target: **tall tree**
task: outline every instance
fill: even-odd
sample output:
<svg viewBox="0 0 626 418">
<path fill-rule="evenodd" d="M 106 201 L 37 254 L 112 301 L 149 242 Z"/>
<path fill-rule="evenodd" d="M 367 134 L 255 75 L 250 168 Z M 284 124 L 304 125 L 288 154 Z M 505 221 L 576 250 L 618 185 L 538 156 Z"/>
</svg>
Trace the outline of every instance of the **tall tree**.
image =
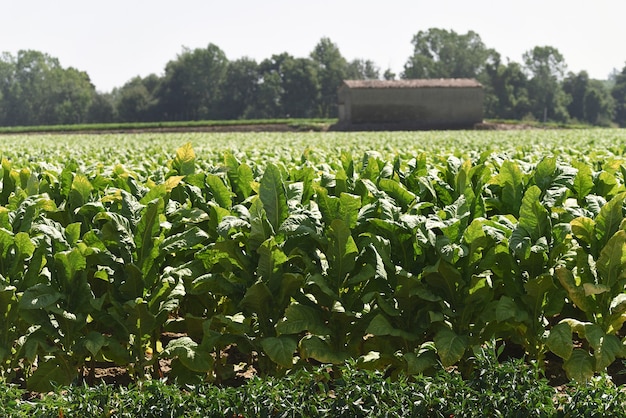
<svg viewBox="0 0 626 418">
<path fill-rule="evenodd" d="M 523 58 L 527 72 L 530 76 L 529 90 L 531 101 L 533 115 L 540 120 L 547 121 L 548 119 L 560 121 L 565 121 L 569 118 L 566 107 L 568 103 L 568 97 L 564 93 L 561 86 L 561 82 L 563 78 L 567 67 L 563 56 L 556 48 L 549 46 L 536 46 L 531 50 L 524 53 Z"/>
<path fill-rule="evenodd" d="M 609 91 L 604 82 L 590 79 L 587 71 L 582 71 L 576 74 L 570 72 L 563 81 L 562 86 L 565 93 L 569 95 L 570 101 L 567 107 L 570 117 L 582 122 L 598 125 L 609 125 L 612 119 L 614 103 Z"/>
<path fill-rule="evenodd" d="M 626 127 L 626 65 L 619 74 L 615 74 L 615 84 L 611 90 L 611 94 L 615 101 L 615 112 L 614 121 L 619 124 L 620 127 Z"/>
<path fill-rule="evenodd" d="M 164 78 L 158 95 L 165 118 L 176 120 L 194 120 L 214 118 L 219 113 L 218 108 L 221 97 L 221 86 L 225 79 L 228 67 L 228 61 L 223 51 L 214 44 L 209 44 L 207 48 L 199 48 L 192 50 L 185 48 L 176 60 L 171 61 L 166 65 Z"/>
<path fill-rule="evenodd" d="M 259 117 L 310 117 L 315 116 L 319 93 L 319 87 L 317 78 L 316 67 L 312 60 L 305 58 L 295 58 L 288 53 L 274 54 L 271 58 L 263 61 L 259 66 L 260 80 L 256 97 L 247 114 Z"/>
<path fill-rule="evenodd" d="M 283 77 L 281 67 L 285 61 L 292 58 L 288 53 L 273 54 L 272 57 L 264 60 L 259 65 L 259 80 L 255 96 L 252 102 L 246 111 L 246 117 L 251 118 L 274 118 L 285 117 L 282 99 L 284 92 Z"/>
<path fill-rule="evenodd" d="M 366 80 L 369 79 L 380 79 L 380 70 L 373 61 L 364 59 L 355 59 L 348 64 L 347 73 L 347 78 L 357 80 L 362 79 Z"/>
<path fill-rule="evenodd" d="M 259 73 L 259 65 L 255 60 L 245 57 L 228 63 L 228 70 L 221 88 L 221 99 L 219 117 L 225 119 L 238 119 L 244 117 L 248 109 L 252 105 L 257 94 L 260 74 Z"/>
<path fill-rule="evenodd" d="M 395 80 L 396 78 L 396 73 L 395 73 L 389 68 L 385 70 L 385 71 L 383 74 L 383 79 L 386 80 Z"/>
<path fill-rule="evenodd" d="M 505 66 L 498 57 L 494 62 L 488 64 L 485 69 L 486 74 L 485 91 L 485 112 L 487 116 L 492 118 L 513 119 L 520 119 L 526 116 L 530 111 L 530 104 L 528 92 L 528 79 L 520 64 L 515 62 L 508 62 Z"/>
<path fill-rule="evenodd" d="M 606 126 L 610 126 L 614 115 L 615 102 L 604 82 L 600 80 L 590 80 L 590 84 L 584 97 L 584 113 L 585 121 L 595 125 Z"/>
<path fill-rule="evenodd" d="M 570 72 L 563 81 L 562 86 L 565 93 L 569 95 L 571 99 L 567 107 L 570 116 L 579 121 L 585 121 L 584 100 L 590 81 L 588 73 L 586 71 L 582 71 L 577 74 Z"/>
<path fill-rule="evenodd" d="M 14 79 L 15 75 L 15 59 L 11 54 L 4 52 L 0 57 L 0 125 L 9 125 L 9 112 L 13 105 L 12 91 L 15 83 Z"/>
<path fill-rule="evenodd" d="M 0 88 L 3 103 L 0 107 L 3 114 L 0 118 L 4 124 L 9 125 L 59 124 L 80 123 L 86 120 L 89 107 L 95 94 L 95 89 L 86 73 L 70 67 L 66 69 L 62 67 L 57 59 L 38 51 L 30 50 L 20 50 L 15 58 L 6 53 L 2 57 L 0 67 Z"/>
<path fill-rule="evenodd" d="M 281 64 L 282 85 L 283 85 L 281 101 L 285 115 L 291 117 L 309 118 L 315 116 L 316 108 L 320 92 L 320 88 L 314 63 L 309 58 L 296 58 L 290 57 Z"/>
<path fill-rule="evenodd" d="M 426 31 L 420 31 L 413 37 L 412 41 L 414 52 L 405 65 L 402 77 L 406 79 L 423 78 L 478 78 L 482 75 L 486 64 L 496 56 L 495 50 L 486 47 L 477 33 L 469 30 L 466 34 L 459 34 L 454 31 L 437 28 L 432 28 Z"/>
<path fill-rule="evenodd" d="M 113 123 L 116 119 L 116 113 L 112 93 L 103 93 L 97 92 L 94 96 L 86 117 L 86 122 L 91 123 Z"/>
<path fill-rule="evenodd" d="M 311 58 L 316 66 L 320 89 L 320 93 L 318 105 L 318 116 L 323 117 L 336 117 L 338 113 L 337 108 L 337 91 L 343 80 L 347 78 L 348 64 L 346 60 L 341 54 L 337 45 L 332 42 L 329 38 L 323 37 L 310 54 Z"/>
<path fill-rule="evenodd" d="M 158 101 L 155 96 L 160 82 L 158 76 L 152 74 L 145 78 L 142 78 L 138 76 L 130 80 L 122 87 L 113 91 L 114 102 L 118 120 L 125 122 L 142 122 L 159 120 L 161 115 L 158 109 Z"/>
</svg>

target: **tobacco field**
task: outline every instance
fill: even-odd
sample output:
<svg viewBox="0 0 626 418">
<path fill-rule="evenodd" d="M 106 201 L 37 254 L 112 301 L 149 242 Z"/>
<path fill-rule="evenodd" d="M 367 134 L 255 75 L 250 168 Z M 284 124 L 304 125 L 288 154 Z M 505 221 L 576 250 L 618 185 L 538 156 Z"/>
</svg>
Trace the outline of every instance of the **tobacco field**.
<svg viewBox="0 0 626 418">
<path fill-rule="evenodd" d="M 183 383 L 223 382 L 244 371 L 277 378 L 291 370 L 350 362 L 357 368 L 385 371 L 389 376 L 418 375 L 440 367 L 470 367 L 473 350 L 495 340 L 517 349 L 541 366 L 548 355 L 559 360 L 569 379 L 584 382 L 626 357 L 626 185 L 626 130 L 567 130 L 334 133 L 218 133 L 62 135 L 0 135 L 2 165 L 0 201 L 0 380 L 23 383 L 34 392 L 92 377 L 96 368 L 118 367 L 137 380 L 163 377 Z"/>
</svg>

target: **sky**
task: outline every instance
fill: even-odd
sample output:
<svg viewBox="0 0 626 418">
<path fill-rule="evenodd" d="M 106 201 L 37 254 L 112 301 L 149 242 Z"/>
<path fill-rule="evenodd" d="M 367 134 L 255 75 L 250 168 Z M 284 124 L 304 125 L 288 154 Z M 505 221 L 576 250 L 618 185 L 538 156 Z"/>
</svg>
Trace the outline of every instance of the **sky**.
<svg viewBox="0 0 626 418">
<path fill-rule="evenodd" d="M 187 48 L 204 48 L 212 42 L 223 50 L 229 60 L 247 57 L 260 61 L 285 51 L 296 57 L 308 57 L 321 38 L 326 37 L 336 44 L 345 59 L 370 59 L 384 72 L 387 68 L 399 75 L 413 51 L 412 38 L 421 30 L 440 28 L 464 34 L 471 30 L 479 34 L 484 44 L 500 53 L 503 59 L 522 63 L 522 54 L 537 46 L 553 46 L 564 56 L 569 72 L 587 71 L 592 78 L 606 79 L 613 69 L 621 71 L 626 64 L 626 0 L 512 0 L 508 1 L 484 0 L 317 0 L 313 1 L 283 0 L 110 0 L 106 1 L 64 0 L 0 0 L 0 51 L 16 55 L 19 50 L 37 50 L 58 58 L 62 66 L 86 71 L 98 91 L 107 92 L 137 76 L 162 75 L 166 64 Z"/>
</svg>

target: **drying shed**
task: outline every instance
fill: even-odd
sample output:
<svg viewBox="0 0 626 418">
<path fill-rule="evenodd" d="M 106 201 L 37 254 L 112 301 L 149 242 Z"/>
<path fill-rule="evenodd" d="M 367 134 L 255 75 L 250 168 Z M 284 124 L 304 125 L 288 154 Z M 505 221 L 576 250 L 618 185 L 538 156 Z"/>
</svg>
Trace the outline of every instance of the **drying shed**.
<svg viewBox="0 0 626 418">
<path fill-rule="evenodd" d="M 483 118 L 483 86 L 475 79 L 409 79 L 388 81 L 382 80 L 344 80 L 338 91 L 339 125 L 349 127 L 356 127 L 366 125 L 370 128 L 383 127 L 391 127 L 425 129 L 436 128 L 455 128 L 470 127 L 477 123 L 481 123 Z"/>
</svg>

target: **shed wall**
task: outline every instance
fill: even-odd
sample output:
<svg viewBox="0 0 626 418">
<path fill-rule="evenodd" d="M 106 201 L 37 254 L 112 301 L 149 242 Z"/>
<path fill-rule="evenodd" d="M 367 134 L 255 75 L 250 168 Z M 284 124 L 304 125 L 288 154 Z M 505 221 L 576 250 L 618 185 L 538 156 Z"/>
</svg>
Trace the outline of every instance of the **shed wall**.
<svg viewBox="0 0 626 418">
<path fill-rule="evenodd" d="M 453 87 L 399 88 L 350 88 L 344 85 L 339 91 L 339 114 L 340 122 L 352 124 L 378 123 L 399 124 L 410 124 L 418 127 L 469 126 L 483 121 L 483 92 L 481 87 Z"/>
</svg>

